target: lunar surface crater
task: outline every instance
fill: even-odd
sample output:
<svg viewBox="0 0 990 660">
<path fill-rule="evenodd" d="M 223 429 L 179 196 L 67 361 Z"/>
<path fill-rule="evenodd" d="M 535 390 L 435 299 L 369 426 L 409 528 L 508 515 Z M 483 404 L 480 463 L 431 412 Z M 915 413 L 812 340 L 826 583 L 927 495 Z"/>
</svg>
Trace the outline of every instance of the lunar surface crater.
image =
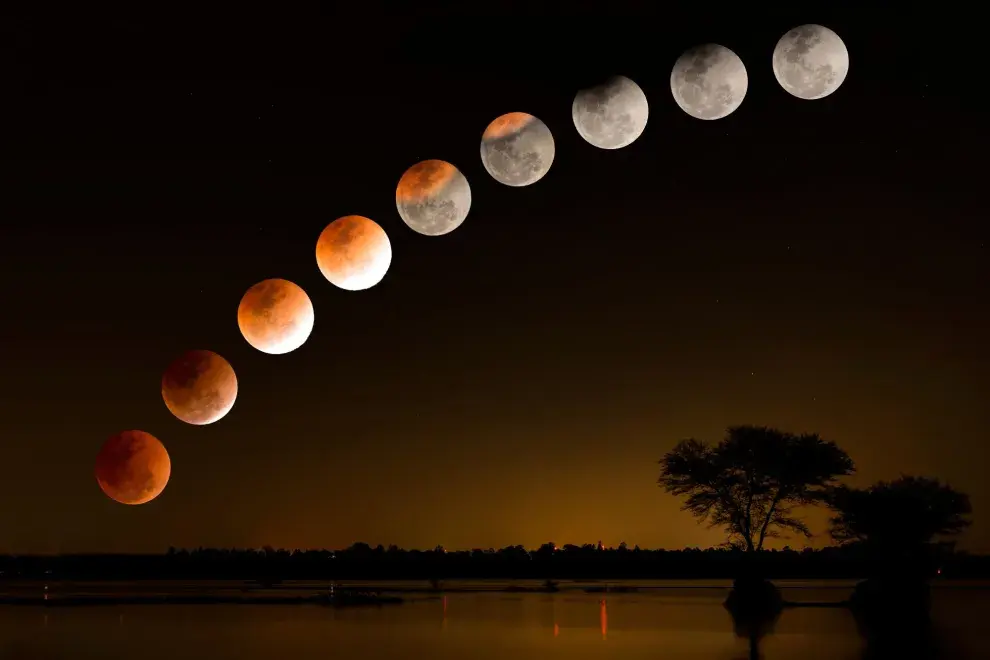
<svg viewBox="0 0 990 660">
<path fill-rule="evenodd" d="M 649 113 L 648 103 L 644 92 L 634 81 L 623 76 L 615 76 L 601 84 L 578 92 L 572 104 L 572 120 L 580 136 L 594 146 L 605 149 L 616 149 L 629 145 L 639 137 L 645 129 Z"/>
<path fill-rule="evenodd" d="M 212 423 L 224 417 L 232 408 L 236 399 L 238 386 L 233 367 L 221 356 L 209 350 L 192 350 L 185 353 L 170 364 L 163 374 L 161 392 L 167 408 L 180 420 L 193 425 L 203 425 Z"/>
<path fill-rule="evenodd" d="M 96 458 L 95 475 L 99 486 L 106 495 L 117 502 L 130 505 L 144 504 L 158 497 L 166 486 L 170 477 L 171 463 L 164 445 L 155 437 L 145 431 L 131 430 L 122 432 L 108 439 L 101 448 Z"/>
<path fill-rule="evenodd" d="M 465 176 L 451 163 L 440 160 L 426 160 L 412 166 L 402 175 L 396 189 L 396 205 L 398 213 L 405 224 L 418 233 L 429 236 L 438 236 L 446 234 L 459 227 L 467 217 L 471 206 L 471 189 Z"/>
<path fill-rule="evenodd" d="M 381 281 L 389 268 L 392 257 L 391 244 L 386 233 L 379 224 L 363 216 L 351 215 L 339 218 L 330 223 L 319 236 L 316 248 L 317 265 L 325 278 L 340 289 L 351 291 L 361 291 L 372 287 Z"/>
<path fill-rule="evenodd" d="M 526 113 L 514 112 L 498 117 L 484 130 L 480 150 L 481 158 L 486 171 L 498 182 L 515 187 L 530 185 L 542 179 L 550 169 L 555 155 L 555 143 L 550 129 L 539 119 Z"/>
<path fill-rule="evenodd" d="M 810 24 L 794 28 L 781 37 L 773 52 L 773 68 L 776 79 L 785 91 L 798 98 L 809 100 L 821 99 L 833 93 L 844 81 L 849 71 L 849 56 L 845 44 L 837 34 L 824 26 Z"/>
<path fill-rule="evenodd" d="M 741 105 L 748 89 L 748 74 L 742 61 L 732 50 L 717 44 L 706 44 L 691 48 L 680 56 L 673 67 L 670 81 L 672 93 L 678 105 L 688 114 L 698 119 L 709 120 L 724 118 L 733 112 Z"/>
<path fill-rule="evenodd" d="M 284 354 L 299 348 L 310 335 L 314 324 L 314 311 L 311 301 L 303 289 L 294 283 L 284 279 L 272 278 L 255 284 L 243 296 L 238 309 L 238 325 L 246 341 L 256 349 L 269 354 Z"/>
</svg>

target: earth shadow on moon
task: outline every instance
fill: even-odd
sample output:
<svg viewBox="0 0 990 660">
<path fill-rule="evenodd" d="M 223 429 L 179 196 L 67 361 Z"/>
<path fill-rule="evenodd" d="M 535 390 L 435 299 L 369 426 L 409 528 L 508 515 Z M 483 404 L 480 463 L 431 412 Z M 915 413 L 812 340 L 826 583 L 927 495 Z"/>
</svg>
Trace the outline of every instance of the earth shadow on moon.
<svg viewBox="0 0 990 660">
<path fill-rule="evenodd" d="M 314 326 L 314 311 L 312 303 L 304 290 L 292 281 L 276 278 L 260 281 L 249 288 L 240 301 L 237 314 L 238 325 L 245 340 L 252 346 L 262 352 L 275 355 L 288 353 L 298 348 L 307 340 Z"/>
<path fill-rule="evenodd" d="M 406 225 L 418 233 L 428 236 L 439 236 L 449 233 L 460 226 L 468 215 L 472 201 L 471 189 L 465 176 L 451 163 L 441 160 L 432 159 L 417 163 L 406 170 L 401 177 L 396 188 L 396 206 L 400 217 Z"/>
<path fill-rule="evenodd" d="M 316 258 L 318 267 L 325 278 L 340 289 L 351 291 L 358 291 L 370 288 L 381 281 L 389 268 L 392 257 L 392 248 L 387 234 L 379 224 L 364 216 L 351 215 L 337 218 L 327 226 L 319 236 L 316 247 Z"/>
<path fill-rule="evenodd" d="M 515 187 L 531 185 L 544 177 L 552 165 L 555 154 L 555 143 L 551 132 L 544 122 L 529 114 L 520 112 L 511 112 L 498 117 L 487 126 L 483 134 L 480 148 L 481 158 L 486 171 L 498 182 Z"/>
<path fill-rule="evenodd" d="M 102 446 L 96 458 L 95 475 L 99 486 L 108 497 L 122 504 L 135 505 L 147 503 L 159 496 L 167 485 L 171 471 L 170 459 L 164 446 L 157 438 L 146 432 L 138 430 L 129 430 L 110 437 Z"/>
<path fill-rule="evenodd" d="M 232 408 L 236 399 L 238 388 L 236 375 L 228 361 L 216 353 L 206 350 L 190 350 L 181 355 L 167 367 L 162 377 L 161 392 L 166 406 L 178 419 L 193 425 L 206 425 L 217 421 L 225 416 Z"/>
</svg>

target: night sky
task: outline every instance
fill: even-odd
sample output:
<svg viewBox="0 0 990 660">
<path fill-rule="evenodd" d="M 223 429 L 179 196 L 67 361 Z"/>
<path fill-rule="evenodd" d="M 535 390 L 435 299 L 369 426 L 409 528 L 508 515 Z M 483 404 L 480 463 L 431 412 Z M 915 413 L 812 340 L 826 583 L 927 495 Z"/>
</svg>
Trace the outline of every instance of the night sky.
<svg viewBox="0 0 990 660">
<path fill-rule="evenodd" d="M 990 232 L 986 220 L 985 63 L 950 19 L 906 4 L 884 10 L 825 3 L 732 13 L 710 4 L 676 12 L 613 2 L 555 12 L 516 2 L 476 15 L 436 7 L 402 15 L 363 2 L 367 16 L 310 8 L 283 15 L 6 16 L 0 23 L 0 264 L 6 284 L 0 331 L 0 552 L 163 551 L 169 546 L 343 547 L 356 542 L 456 548 L 598 542 L 672 548 L 718 544 L 724 536 L 697 523 L 656 485 L 659 458 L 681 438 L 718 440 L 731 424 L 764 424 L 833 439 L 857 461 L 859 485 L 905 473 L 934 475 L 971 494 L 976 520 L 960 545 L 990 552 L 990 449 L 990 295 Z M 676 107 L 669 88 L 671 66 L 683 49 L 704 42 L 723 43 L 741 56 L 749 72 L 749 92 L 737 112 L 718 121 L 697 121 Z M 160 375 L 172 358 L 193 347 L 220 352 L 236 369 L 241 391 L 230 415 L 210 426 L 188 426 L 171 415 L 160 397 Z M 428 157 L 452 161 L 470 181 L 474 202 L 465 224 L 446 236 L 424 237 L 404 226 L 395 209 L 395 187 L 405 168 Z M 284 356 L 252 349 L 237 330 L 236 306 L 248 286 L 275 276 L 305 287 L 316 309 L 315 330 L 303 347 Z M 788 29 L 806 22 L 826 25 L 843 37 L 851 56 L 850 74 L 837 93 L 805 102 L 783 92 L 770 67 L 773 46 Z M 314 257 L 317 236 L 329 222 L 348 213 L 369 216 L 388 232 L 395 256 L 383 282 L 365 292 L 344 292 L 323 279 Z M 141 506 L 121 506 L 103 495 L 93 475 L 95 455 L 108 435 L 139 428 L 162 439 L 172 458 L 172 478 L 160 498 Z M 579 137 L 569 115 L 575 91 L 611 73 L 632 77 L 650 99 L 650 119 L 643 137 L 622 150 L 597 150 Z M 479 157 L 480 134 L 492 119 L 511 110 L 532 113 L 553 131 L 557 154 L 547 177 L 527 188 L 504 187 L 485 172 Z M 811 516 L 817 547 L 828 542 L 821 512 Z"/>
</svg>

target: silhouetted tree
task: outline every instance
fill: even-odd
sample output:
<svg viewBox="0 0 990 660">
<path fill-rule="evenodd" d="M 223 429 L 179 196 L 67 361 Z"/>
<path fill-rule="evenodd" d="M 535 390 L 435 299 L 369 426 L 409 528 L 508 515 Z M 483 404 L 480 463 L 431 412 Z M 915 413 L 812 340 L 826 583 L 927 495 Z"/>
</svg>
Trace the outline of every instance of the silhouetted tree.
<svg viewBox="0 0 990 660">
<path fill-rule="evenodd" d="M 899 553 L 915 551 L 929 544 L 938 537 L 958 535 L 972 523 L 968 518 L 972 511 L 968 496 L 934 478 L 911 476 L 903 476 L 891 482 L 881 481 L 865 489 L 857 489 L 844 486 L 832 488 L 828 496 L 828 504 L 836 514 L 831 520 L 830 534 L 838 543 L 859 542 L 885 553 Z"/>
<path fill-rule="evenodd" d="M 831 489 L 827 499 L 835 514 L 831 521 L 831 536 L 841 543 L 858 545 L 867 551 L 869 579 L 857 584 L 850 602 L 862 627 L 883 633 L 927 625 L 930 606 L 930 589 L 925 579 L 934 558 L 932 541 L 939 537 L 959 534 L 969 525 L 970 503 L 967 496 L 933 478 L 903 476 L 891 482 L 880 482 L 866 489 L 839 487 Z"/>
<path fill-rule="evenodd" d="M 766 538 L 776 537 L 787 530 L 810 536 L 810 529 L 794 514 L 797 507 L 819 503 L 836 478 L 854 473 L 854 464 L 844 450 L 814 434 L 797 435 L 766 427 L 735 426 L 729 428 L 724 439 L 714 446 L 692 439 L 682 441 L 662 458 L 659 483 L 667 492 L 687 498 L 683 508 L 713 527 L 725 527 L 730 545 L 752 552 L 761 550 Z"/>
</svg>

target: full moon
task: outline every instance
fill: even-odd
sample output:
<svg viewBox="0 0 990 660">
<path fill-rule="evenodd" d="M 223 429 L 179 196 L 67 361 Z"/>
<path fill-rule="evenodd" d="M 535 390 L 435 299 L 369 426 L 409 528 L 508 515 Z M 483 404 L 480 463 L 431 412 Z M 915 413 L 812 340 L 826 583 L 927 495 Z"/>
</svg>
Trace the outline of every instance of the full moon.
<svg viewBox="0 0 990 660">
<path fill-rule="evenodd" d="M 388 270 L 392 256 L 391 245 L 387 235 L 380 225 L 368 218 L 356 215 L 349 215 L 334 220 L 320 234 L 316 247 L 316 258 L 318 267 L 326 279 L 339 288 L 350 291 L 365 290 L 380 282 Z"/>
<path fill-rule="evenodd" d="M 405 224 L 418 233 L 429 236 L 445 235 L 458 227 L 465 221 L 471 206 L 471 190 L 466 177 L 453 165 L 443 160 L 425 160 L 410 167 L 401 177 L 396 189 L 396 204 L 399 215 Z"/>
<path fill-rule="evenodd" d="M 192 425 L 204 425 L 212 423 L 224 417 L 234 405 L 238 388 L 237 380 L 233 369 L 227 360 L 212 351 L 204 350 L 190 350 L 180 356 L 168 366 L 162 377 L 161 390 L 166 407 L 179 419 Z"/>
<path fill-rule="evenodd" d="M 581 137 L 594 146 L 604 149 L 616 149 L 629 145 L 642 134 L 646 126 L 649 112 L 647 98 L 642 89 L 632 80 L 623 76 L 616 76 L 599 85 L 578 92 L 572 104 L 572 119 L 577 130 Z"/>
<path fill-rule="evenodd" d="M 303 289 L 294 283 L 283 279 L 266 279 L 252 286 L 243 296 L 238 307 L 237 318 L 240 331 L 249 344 L 260 351 L 270 354 L 285 354 L 297 349 L 307 340 L 314 326 L 314 311 L 312 303 Z"/>
<path fill-rule="evenodd" d="M 517 187 L 533 184 L 545 176 L 554 160 L 555 144 L 549 128 L 538 118 L 522 112 L 512 112 L 499 117 L 490 123 L 483 133 L 480 151 L 484 167 L 495 180 L 506 185 Z"/>
<path fill-rule="evenodd" d="M 715 44 L 706 44 L 690 48 L 678 58 L 672 70 L 670 81 L 673 96 L 680 108 L 693 117 L 705 120 L 713 120 L 726 117 L 740 106 L 748 90 L 748 74 L 742 61 L 731 49 Z"/>
<path fill-rule="evenodd" d="M 783 89 L 795 97 L 808 100 L 821 99 L 833 93 L 845 81 L 849 68 L 849 56 L 845 45 L 838 35 L 828 28 L 813 23 L 794 28 L 781 37 L 774 50 L 773 57 L 773 69 L 777 80 Z"/>
<path fill-rule="evenodd" d="M 123 504 L 136 505 L 149 502 L 162 493 L 169 479 L 171 467 L 168 454 L 162 443 L 151 434 L 138 430 L 129 430 L 110 437 L 104 444 L 97 455 L 95 474 L 99 486 L 108 497 Z"/>
</svg>

